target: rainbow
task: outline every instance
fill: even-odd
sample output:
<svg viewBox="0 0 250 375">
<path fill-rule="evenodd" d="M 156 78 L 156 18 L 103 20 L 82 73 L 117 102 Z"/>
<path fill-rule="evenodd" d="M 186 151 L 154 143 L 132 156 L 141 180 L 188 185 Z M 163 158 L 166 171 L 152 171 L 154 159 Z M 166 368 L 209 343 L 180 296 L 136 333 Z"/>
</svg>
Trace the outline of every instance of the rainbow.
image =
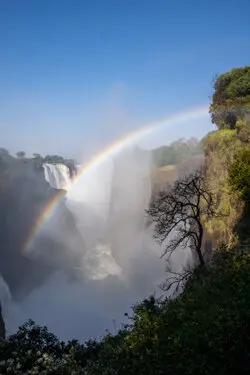
<svg viewBox="0 0 250 375">
<path fill-rule="evenodd" d="M 138 140 L 159 129 L 171 126 L 171 125 L 198 118 L 208 114 L 208 106 L 200 106 L 202 107 L 195 108 L 172 115 L 160 121 L 148 125 L 138 130 L 128 134 L 112 143 L 84 164 L 82 166 L 78 172 L 77 176 L 75 177 L 70 185 L 64 187 L 63 189 L 68 191 L 76 183 L 83 178 L 87 178 L 89 173 L 103 164 L 104 162 L 118 153 L 123 149 L 137 142 Z M 61 199 L 65 196 L 64 192 L 59 191 L 48 203 L 36 219 L 34 224 L 24 244 L 23 248 L 25 252 L 29 250 L 42 227 L 43 223 L 47 221 L 53 212 L 54 209 Z"/>
</svg>

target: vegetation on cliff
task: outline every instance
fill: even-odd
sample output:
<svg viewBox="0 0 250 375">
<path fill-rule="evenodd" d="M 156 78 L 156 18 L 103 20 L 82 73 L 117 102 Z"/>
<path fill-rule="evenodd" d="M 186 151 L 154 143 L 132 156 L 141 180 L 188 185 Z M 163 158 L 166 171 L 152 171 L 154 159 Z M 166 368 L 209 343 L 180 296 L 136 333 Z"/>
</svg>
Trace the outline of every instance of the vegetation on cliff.
<svg viewBox="0 0 250 375">
<path fill-rule="evenodd" d="M 191 138 L 189 139 L 180 139 L 174 142 L 169 145 L 162 146 L 153 150 L 152 153 L 152 157 L 154 165 L 158 167 L 162 167 L 170 165 L 175 165 L 179 164 L 183 161 L 190 157 L 197 155 L 202 155 L 202 144 L 195 138 Z"/>
<path fill-rule="evenodd" d="M 248 190 L 247 179 L 247 173 L 249 160 L 248 156 L 250 148 L 250 122 L 246 119 L 244 122 L 240 120 L 237 121 L 234 129 L 220 129 L 207 135 L 203 141 L 205 157 L 206 177 L 211 190 L 218 198 L 217 212 L 223 212 L 223 216 L 215 215 L 214 218 L 205 224 L 205 231 L 214 239 L 214 246 L 218 246 L 222 241 L 226 242 L 229 246 L 235 245 L 239 240 L 243 240 L 242 233 L 242 226 L 247 217 L 244 213 L 246 208 L 247 203 L 243 190 Z M 250 236 L 246 233 L 245 240 Z M 241 187 L 246 184 L 244 189 Z M 240 187 L 243 189 L 240 193 Z M 244 215 L 244 221 L 241 220 Z"/>
<path fill-rule="evenodd" d="M 214 91 L 210 108 L 212 122 L 216 124 L 219 129 L 234 129 L 237 121 L 246 118 L 244 117 L 250 113 L 250 66 L 244 66 L 246 67 L 233 69 L 229 72 L 223 74 L 216 78 L 214 82 Z"/>
<path fill-rule="evenodd" d="M 64 157 L 57 155 L 47 155 L 44 157 L 37 153 L 34 153 L 32 157 L 31 158 L 26 157 L 26 153 L 23 151 L 18 151 L 16 154 L 17 157 L 23 161 L 28 162 L 33 162 L 39 169 L 44 163 L 55 164 L 61 164 L 65 165 L 69 168 L 72 173 L 75 172 L 75 161 L 72 159 L 65 159 Z"/>
</svg>

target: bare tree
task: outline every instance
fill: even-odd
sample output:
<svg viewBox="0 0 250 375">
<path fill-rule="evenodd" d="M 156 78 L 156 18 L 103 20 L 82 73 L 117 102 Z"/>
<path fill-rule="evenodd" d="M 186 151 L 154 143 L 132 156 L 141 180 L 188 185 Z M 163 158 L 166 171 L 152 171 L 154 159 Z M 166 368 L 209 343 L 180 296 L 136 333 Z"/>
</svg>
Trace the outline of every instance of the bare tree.
<svg viewBox="0 0 250 375">
<path fill-rule="evenodd" d="M 183 286 L 185 285 L 187 281 L 194 273 L 194 269 L 190 267 L 184 268 L 183 269 L 183 270 L 179 272 L 172 270 L 171 266 L 169 264 L 166 270 L 169 275 L 165 281 L 160 285 L 160 288 L 164 291 L 171 291 L 173 296 L 174 295 L 175 295 L 182 290 Z"/>
<path fill-rule="evenodd" d="M 153 198 L 147 213 L 155 224 L 155 237 L 159 240 L 161 244 L 167 240 L 164 252 L 161 256 L 170 255 L 180 246 L 189 247 L 197 255 L 199 263 L 202 267 L 205 263 L 204 256 L 202 249 L 203 231 L 203 218 L 210 219 L 214 214 L 214 201 L 212 195 L 206 185 L 205 178 L 201 167 L 193 173 L 179 179 L 165 191 L 163 191 Z"/>
</svg>

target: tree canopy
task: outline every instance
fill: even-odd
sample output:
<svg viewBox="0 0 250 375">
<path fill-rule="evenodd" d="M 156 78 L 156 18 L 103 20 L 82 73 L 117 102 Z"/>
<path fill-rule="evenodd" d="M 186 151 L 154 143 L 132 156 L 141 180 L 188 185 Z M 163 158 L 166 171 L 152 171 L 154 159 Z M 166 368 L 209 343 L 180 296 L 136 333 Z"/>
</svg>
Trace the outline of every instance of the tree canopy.
<svg viewBox="0 0 250 375">
<path fill-rule="evenodd" d="M 202 154 L 202 144 L 195 138 L 191 138 L 187 140 L 183 139 L 176 140 L 178 141 L 173 142 L 169 145 L 162 146 L 153 150 L 152 152 L 152 156 L 155 166 L 160 167 L 170 165 L 174 165 L 178 164 L 187 158 L 191 156 L 198 155 Z"/>
<path fill-rule="evenodd" d="M 215 79 L 214 84 L 214 91 L 210 108 L 212 122 L 216 124 L 219 129 L 226 128 L 234 129 L 235 128 L 237 120 L 242 119 L 245 115 L 245 113 L 250 111 L 250 66 L 244 66 L 246 67 L 233 69 L 229 72 L 222 74 Z"/>
</svg>

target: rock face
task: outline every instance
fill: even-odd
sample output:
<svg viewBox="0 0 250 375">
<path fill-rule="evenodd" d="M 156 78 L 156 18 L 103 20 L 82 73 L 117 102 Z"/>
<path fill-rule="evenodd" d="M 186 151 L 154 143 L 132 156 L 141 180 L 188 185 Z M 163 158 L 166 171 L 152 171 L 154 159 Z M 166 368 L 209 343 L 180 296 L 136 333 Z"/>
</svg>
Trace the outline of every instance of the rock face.
<svg viewBox="0 0 250 375">
<path fill-rule="evenodd" d="M 4 312 L 2 308 L 2 306 L 5 307 L 11 299 L 11 296 L 9 288 L 4 279 L 0 275 L 0 340 L 5 338 L 6 336 L 6 328 L 4 318 Z"/>
<path fill-rule="evenodd" d="M 65 205 L 62 195 L 62 191 L 51 189 L 49 183 L 45 180 L 44 168 L 36 166 L 33 162 L 14 158 L 4 152 L 0 152 L 0 260 L 0 272 L 10 289 L 11 293 L 14 298 L 20 298 L 38 285 L 42 284 L 51 272 L 57 268 L 61 269 L 68 270 L 75 266 L 78 262 L 78 254 L 84 250 L 84 244 L 82 238 L 75 225 L 74 219 L 70 212 Z M 52 199 L 59 193 L 61 197 L 57 209 L 58 218 L 54 220 L 53 226 L 55 231 L 47 233 L 41 232 L 29 253 L 24 247 L 27 239 L 38 217 Z M 45 254 L 50 254 L 50 262 Z M 54 166 L 53 171 L 59 171 Z M 70 237 L 74 240 L 69 241 Z"/>
<path fill-rule="evenodd" d="M 2 315 L 2 311 L 1 304 L 0 305 L 0 339 L 5 339 L 6 336 L 6 332 L 4 320 Z"/>
</svg>

